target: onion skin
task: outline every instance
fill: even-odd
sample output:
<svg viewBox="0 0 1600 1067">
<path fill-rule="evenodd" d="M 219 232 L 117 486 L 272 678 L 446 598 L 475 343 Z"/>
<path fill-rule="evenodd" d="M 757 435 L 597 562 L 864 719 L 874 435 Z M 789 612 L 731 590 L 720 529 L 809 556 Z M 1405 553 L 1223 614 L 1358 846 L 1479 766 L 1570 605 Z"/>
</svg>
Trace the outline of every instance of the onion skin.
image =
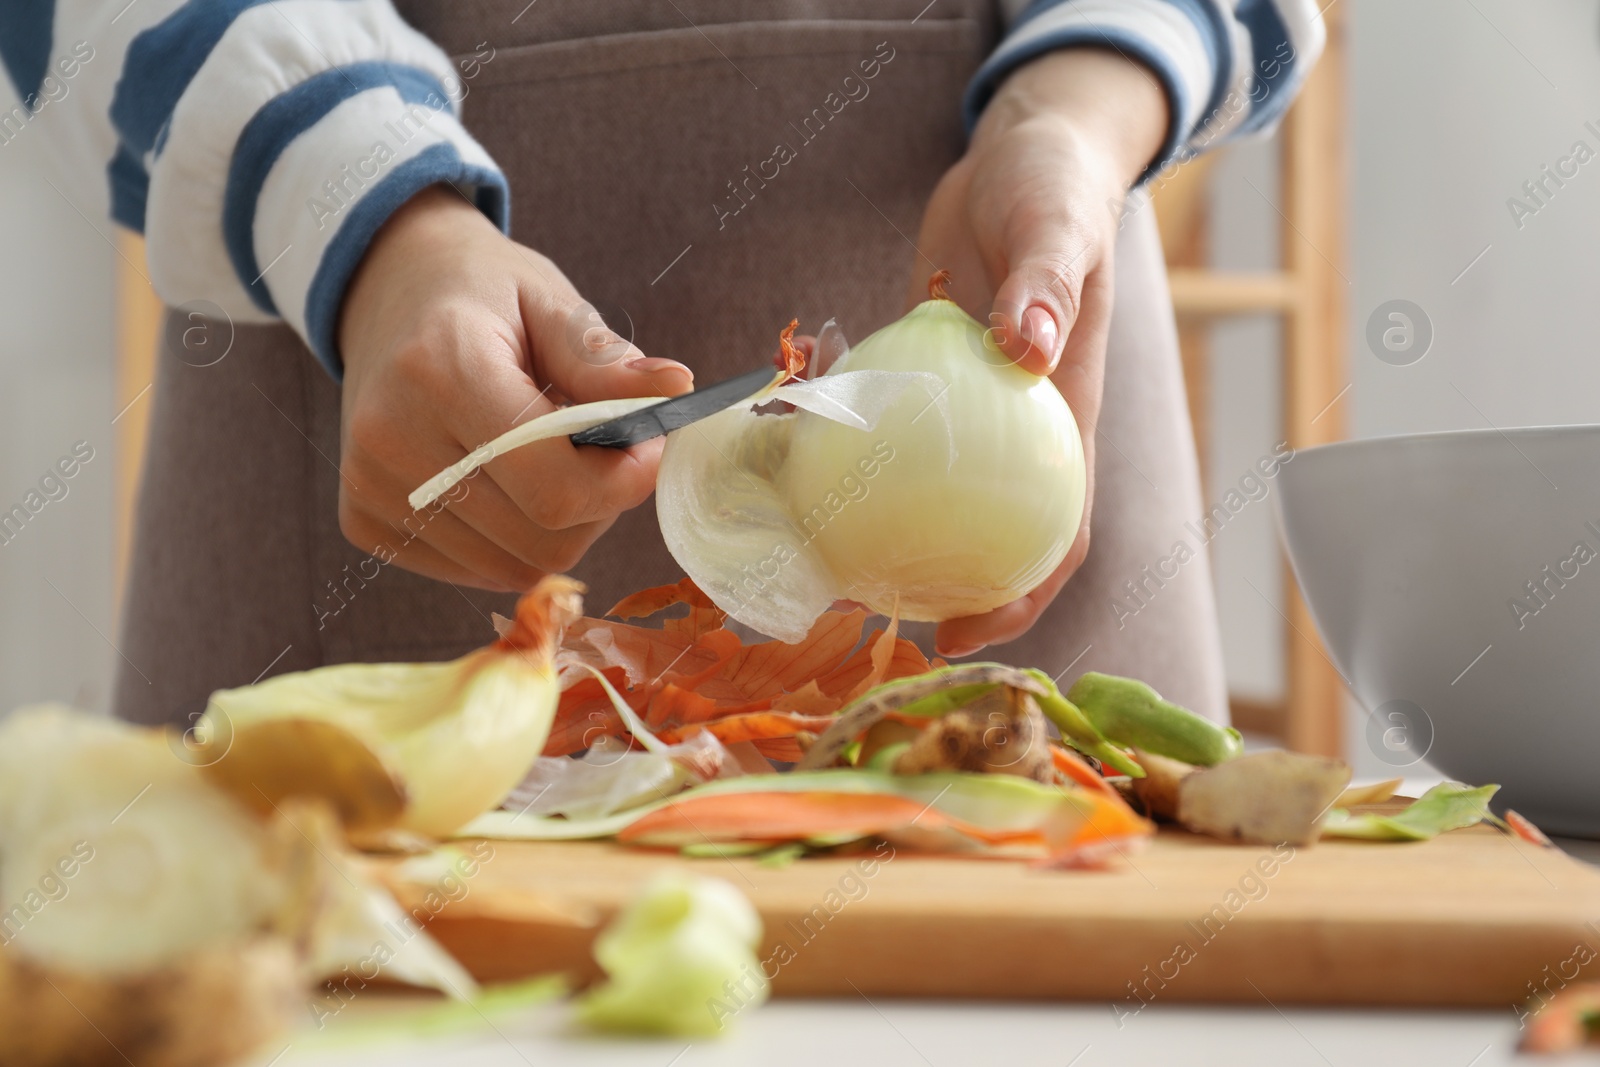
<svg viewBox="0 0 1600 1067">
<path fill-rule="evenodd" d="M 276 676 L 253 685 L 215 692 L 195 732 L 200 741 L 196 751 L 202 765 L 235 758 L 243 765 L 267 767 L 267 761 L 246 750 L 253 736 L 264 744 L 273 735 L 253 729 L 267 722 L 308 720 L 333 724 L 367 748 L 403 791 L 406 802 L 394 825 L 401 830 L 442 839 L 503 800 L 543 750 L 559 699 L 559 684 L 553 658 L 564 625 L 581 615 L 581 582 L 552 574 L 523 597 L 504 635 L 491 645 L 446 663 L 344 663 Z M 298 763 L 270 766 L 277 791 L 324 796 L 340 810 L 369 810 L 368 798 L 337 795 L 335 787 L 364 787 L 364 776 L 336 778 L 324 774 L 326 761 L 309 755 Z M 248 771 L 234 776 L 233 791 L 246 796 L 253 787 Z"/>
<path fill-rule="evenodd" d="M 1050 381 L 1023 371 L 992 345 L 981 325 L 949 300 L 934 298 L 863 341 L 832 367 L 828 373 L 862 370 L 933 371 L 950 385 L 939 401 L 909 389 L 888 410 L 869 434 L 800 411 L 778 486 L 797 525 L 844 587 L 845 595 L 880 613 L 916 621 L 937 621 L 985 613 L 1017 599 L 1038 586 L 1062 562 L 1077 534 L 1085 502 L 1086 470 L 1078 426 L 1064 398 Z"/>
</svg>

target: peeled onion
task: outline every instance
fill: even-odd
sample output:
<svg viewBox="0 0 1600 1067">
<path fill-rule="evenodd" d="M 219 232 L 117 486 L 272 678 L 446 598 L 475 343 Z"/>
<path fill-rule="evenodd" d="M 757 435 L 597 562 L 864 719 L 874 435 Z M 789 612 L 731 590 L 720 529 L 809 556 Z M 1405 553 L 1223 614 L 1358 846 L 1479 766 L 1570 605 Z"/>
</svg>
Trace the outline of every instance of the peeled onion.
<svg viewBox="0 0 1600 1067">
<path fill-rule="evenodd" d="M 1053 383 L 1019 368 L 994 346 L 981 325 L 950 300 L 935 296 L 853 348 L 828 373 L 870 370 L 931 370 L 947 382 L 942 408 L 912 390 L 901 395 L 869 434 L 804 412 L 798 414 L 787 460 L 777 481 L 790 512 L 827 566 L 846 588 L 846 597 L 887 615 L 897 606 L 903 620 L 937 621 L 982 613 L 1004 605 L 1037 587 L 1062 561 L 1076 535 L 1083 510 L 1086 473 L 1076 419 Z"/>
<path fill-rule="evenodd" d="M 994 346 L 983 327 L 944 296 L 936 274 L 930 299 L 842 355 L 821 378 L 775 391 L 782 400 L 810 393 L 834 399 L 830 406 L 799 400 L 792 415 L 760 415 L 740 406 L 669 436 L 657 484 L 657 506 L 663 537 L 676 560 L 717 605 L 741 622 L 784 641 L 800 641 L 818 615 L 840 598 L 907 620 L 938 621 L 990 611 L 1034 590 L 1065 558 L 1082 519 L 1087 477 L 1082 445 L 1074 415 L 1053 383 L 1020 368 Z M 818 348 L 845 347 L 830 323 L 818 340 Z"/>
</svg>

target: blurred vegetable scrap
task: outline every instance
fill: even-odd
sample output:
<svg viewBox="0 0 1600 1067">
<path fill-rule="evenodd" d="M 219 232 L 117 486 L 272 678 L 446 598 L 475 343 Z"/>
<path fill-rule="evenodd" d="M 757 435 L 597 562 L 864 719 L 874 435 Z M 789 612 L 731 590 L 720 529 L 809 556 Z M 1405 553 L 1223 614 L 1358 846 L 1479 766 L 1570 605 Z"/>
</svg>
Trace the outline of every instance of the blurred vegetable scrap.
<svg viewBox="0 0 1600 1067">
<path fill-rule="evenodd" d="M 1470 827 L 1490 818 L 1489 801 L 1498 790 L 1499 785 L 1487 785 L 1475 788 L 1448 782 L 1433 787 L 1399 813 L 1390 815 L 1369 812 L 1356 814 L 1337 808 L 1330 810 L 1324 820 L 1322 830 L 1323 836 L 1385 841 L 1415 841 L 1428 840 L 1446 831 Z"/>
<path fill-rule="evenodd" d="M 608 978 L 585 994 L 577 1003 L 578 1019 L 595 1029 L 690 1036 L 710 1036 L 720 1031 L 734 1014 L 766 1000 L 770 987 L 756 954 L 762 938 L 762 920 L 740 890 L 720 879 L 673 873 L 661 875 L 645 886 L 629 906 L 596 938 L 593 952 Z"/>
<path fill-rule="evenodd" d="M 396 1004 L 374 1004 L 372 1010 L 360 1018 L 348 1020 L 322 1030 L 294 1034 L 292 1044 L 297 1051 L 346 1050 L 440 1038 L 479 1030 L 489 1025 L 502 1032 L 507 1020 L 564 998 L 571 990 L 562 976 L 543 975 L 484 988 L 474 998 L 415 1004 L 410 997 Z"/>
<path fill-rule="evenodd" d="M 1600 982 L 1591 981 L 1564 986 L 1547 999 L 1539 997 L 1540 1003 L 1523 1014 L 1525 1019 L 1531 1014 L 1526 1024 L 1520 1046 L 1522 1052 L 1552 1054 L 1575 1052 L 1590 1046 L 1600 1045 Z"/>
<path fill-rule="evenodd" d="M 1334 807 L 1349 808 L 1354 806 L 1384 803 L 1393 797 L 1402 784 L 1402 779 L 1394 778 L 1362 786 L 1353 786 L 1346 788 L 1334 802 Z"/>
<path fill-rule="evenodd" d="M 0 900 L 17 903 L 4 915 L 6 948 L 0 955 L 0 1061 L 10 1066 L 136 1062 L 142 1067 L 182 1067 L 234 1062 L 305 1016 L 307 994 L 315 981 L 374 966 L 388 978 L 470 997 L 477 989 L 471 977 L 420 928 L 401 943 L 392 932 L 401 910 L 345 850 L 334 818 L 324 804 L 289 795 L 265 815 L 235 801 L 200 769 L 176 757 L 164 731 L 132 727 L 54 705 L 16 711 L 0 728 Z"/>
<path fill-rule="evenodd" d="M 1196 770 L 1184 776 L 1178 786 L 1176 821 L 1193 831 L 1244 843 L 1310 845 L 1318 839 L 1324 815 L 1350 780 L 1351 769 L 1340 760 L 1275 750 L 1244 755 L 1216 766 Z"/>
<path fill-rule="evenodd" d="M 520 600 L 514 620 L 494 643 L 449 663 L 396 664 L 348 663 L 280 675 L 256 684 L 215 693 L 195 730 L 197 761 L 212 766 L 248 802 L 271 804 L 284 789 L 303 791 L 312 782 L 325 782 L 321 794 L 335 803 L 352 830 L 377 832 L 389 827 L 433 837 L 443 837 L 502 800 L 522 778 L 545 744 L 559 693 L 554 656 L 565 626 L 580 619 L 582 585 L 568 578 L 551 575 Z M 404 792 L 400 800 L 377 783 L 385 770 Z M 336 761 L 330 754 L 337 750 L 349 755 Z M 354 811 L 373 817 L 352 820 Z"/>
<path fill-rule="evenodd" d="M 1543 848 L 1556 848 L 1554 842 L 1534 823 L 1514 810 L 1508 809 L 1504 817 L 1504 829 L 1523 840 Z"/>
</svg>

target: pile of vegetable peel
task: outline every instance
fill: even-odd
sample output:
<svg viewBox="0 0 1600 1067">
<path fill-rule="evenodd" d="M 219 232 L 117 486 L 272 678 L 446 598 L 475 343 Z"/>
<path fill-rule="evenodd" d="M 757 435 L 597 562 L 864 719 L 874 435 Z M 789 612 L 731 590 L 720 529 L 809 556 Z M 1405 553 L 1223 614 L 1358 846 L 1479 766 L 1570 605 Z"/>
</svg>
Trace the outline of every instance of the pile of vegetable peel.
<svg viewBox="0 0 1600 1067">
<path fill-rule="evenodd" d="M 630 595 L 601 618 L 586 617 L 568 626 L 556 655 L 562 690 L 544 755 L 504 808 L 469 822 L 460 835 L 529 840 L 613 839 L 626 844 L 714 855 L 759 852 L 792 857 L 875 838 L 922 850 L 1030 856 L 1044 866 L 1086 868 L 1115 866 L 1165 822 L 1233 842 L 1310 845 L 1323 835 L 1372 841 L 1420 840 L 1486 819 L 1494 787 L 1442 786 L 1399 815 L 1351 814 L 1345 808 L 1388 798 L 1396 783 L 1349 790 L 1350 768 L 1340 761 L 1277 751 L 1244 754 L 1239 732 L 1207 721 L 1135 680 L 1087 672 L 1064 695 L 1044 673 L 995 663 L 945 664 L 898 635 L 897 620 L 866 634 L 866 612 L 832 609 L 818 618 L 805 641 L 744 643 L 727 625 L 727 615 L 687 579 Z M 560 779 L 562 808 L 543 799 Z M 637 780 L 638 789 L 617 789 L 619 771 Z"/>
<path fill-rule="evenodd" d="M 480 1009 L 483 994 L 455 960 L 406 919 L 405 889 L 370 872 L 356 850 L 413 850 L 419 870 L 449 858 L 435 846 L 448 838 L 603 839 L 692 856 L 756 855 L 772 865 L 878 841 L 925 852 L 1021 859 L 1055 869 L 1114 868 L 1168 822 L 1226 841 L 1310 845 L 1326 835 L 1353 841 L 1415 842 L 1487 820 L 1494 787 L 1439 786 L 1400 812 L 1361 810 L 1389 799 L 1397 782 L 1351 789 L 1345 763 L 1280 751 L 1245 753 L 1239 733 L 1208 721 L 1135 680 L 1086 672 L 1064 694 L 1044 672 L 996 663 L 944 664 L 899 635 L 896 617 L 869 633 L 866 610 L 824 610 L 801 643 L 743 642 L 722 610 L 689 579 L 628 596 L 603 619 L 583 616 L 578 582 L 552 575 L 524 596 L 493 642 L 447 664 L 337 664 L 216 693 L 193 737 L 182 738 L 49 707 L 13 717 L 0 735 L 0 890 L 23 901 L 52 867 L 77 882 L 44 906 L 0 963 L 0 1059 L 20 1064 L 57 1062 L 74 1049 L 76 1015 L 29 1032 L 7 1024 L 45 1011 L 41 990 L 62 983 L 124 1025 L 130 1044 L 144 1032 L 115 1003 L 167 1018 L 174 1004 L 160 989 L 206 988 L 235 1029 L 221 1042 L 206 1019 L 172 1021 L 141 1062 L 179 1066 L 232 1059 L 280 1029 L 309 982 L 373 965 L 373 945 L 404 931 L 402 949 L 376 962 L 384 977 L 440 989 Z M 690 880 L 652 884 L 598 944 L 608 980 L 577 1003 L 590 1027 L 683 1034 L 714 1033 L 699 1007 L 722 982 L 750 984 L 760 918 L 735 887 Z M 163 895 L 130 903 L 108 878 L 125 874 L 110 858 L 129 841 L 159 860 L 142 877 Z M 548 999 L 555 986 L 504 992 L 506 1005 Z M 1538 830 L 1513 813 L 1502 826 L 1536 843 Z M 767 995 L 757 981 L 737 1006 Z M 469 1016 L 446 1009 L 441 1027 Z"/>
<path fill-rule="evenodd" d="M 563 689 L 544 755 L 564 755 L 590 748 L 602 736 L 629 737 L 631 730 L 591 669 L 607 679 L 654 737 L 670 744 L 707 731 L 729 746 L 748 742 L 770 759 L 793 763 L 803 757 L 797 737 L 821 732 L 841 707 L 883 682 L 925 673 L 944 661 L 928 659 L 912 641 L 898 636 L 895 622 L 861 640 L 869 614 L 862 610 L 825 612 L 798 645 L 772 640 L 747 645 L 725 625 L 728 616 L 687 578 L 675 584 L 648 589 L 625 598 L 606 613 L 620 621 L 584 617 L 568 627 L 556 657 Z M 682 605 L 688 610 L 653 627 L 632 623 Z"/>
</svg>

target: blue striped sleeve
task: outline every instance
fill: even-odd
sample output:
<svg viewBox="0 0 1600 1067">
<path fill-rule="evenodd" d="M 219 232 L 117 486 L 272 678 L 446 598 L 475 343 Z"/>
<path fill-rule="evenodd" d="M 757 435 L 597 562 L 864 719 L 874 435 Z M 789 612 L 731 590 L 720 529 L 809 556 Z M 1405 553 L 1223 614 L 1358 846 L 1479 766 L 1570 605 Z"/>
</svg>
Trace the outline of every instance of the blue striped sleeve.
<svg viewBox="0 0 1600 1067">
<path fill-rule="evenodd" d="M 31 110 L 50 68 L 54 6 L 54 0 L 7 0 L 0 4 L 0 58 L 23 105 Z"/>
<path fill-rule="evenodd" d="M 1143 182 L 1175 158 L 1181 160 L 1222 141 L 1271 129 L 1284 113 L 1322 47 L 1325 31 L 1313 0 L 1033 0 L 1018 13 L 1001 44 L 974 76 L 963 101 L 969 130 L 1005 78 L 1020 65 L 1041 54 L 1070 46 L 1112 49 L 1148 67 L 1159 81 L 1167 98 L 1170 120 L 1163 144 L 1139 181 Z"/>
<path fill-rule="evenodd" d="M 508 186 L 503 174 L 460 122 L 466 84 L 452 59 L 401 20 L 389 0 L 70 0 L 0 0 L 0 60 L 26 102 L 63 62 L 88 72 L 44 101 L 57 113 L 44 117 L 32 103 L 0 117 L 0 134 L 48 126 L 72 199 L 85 207 L 96 198 L 116 222 L 145 233 L 150 279 L 169 305 L 206 299 L 238 322 L 285 321 L 299 332 L 332 375 L 341 374 L 335 327 L 345 287 L 376 231 L 401 203 L 428 185 L 450 182 L 505 230 L 509 224 Z M 98 188 L 80 184 L 85 176 L 99 176 Z"/>
</svg>

